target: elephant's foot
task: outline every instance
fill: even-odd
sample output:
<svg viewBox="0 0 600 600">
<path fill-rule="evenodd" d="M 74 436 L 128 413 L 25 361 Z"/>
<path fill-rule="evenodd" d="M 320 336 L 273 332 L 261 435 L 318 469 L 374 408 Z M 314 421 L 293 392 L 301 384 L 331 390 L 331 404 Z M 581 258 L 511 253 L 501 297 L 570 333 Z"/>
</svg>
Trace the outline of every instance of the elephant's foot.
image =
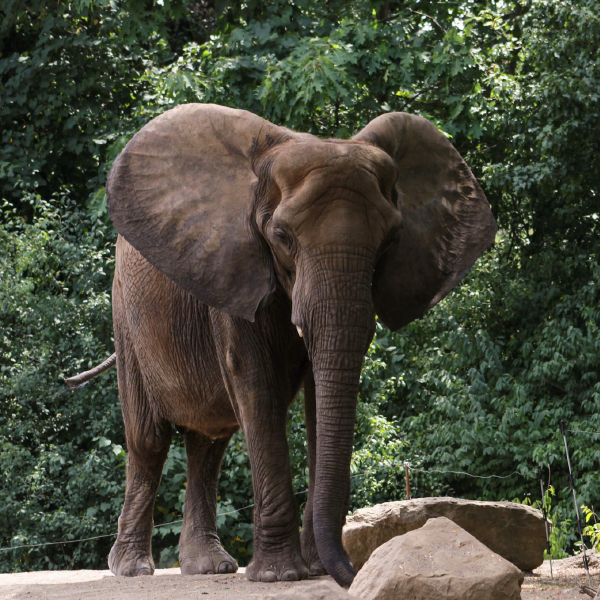
<svg viewBox="0 0 600 600">
<path fill-rule="evenodd" d="M 228 554 L 222 547 L 218 541 L 212 541 L 208 544 L 194 544 L 183 547 L 180 546 L 179 561 L 182 575 L 213 574 L 235 573 L 238 569 L 238 565 L 235 559 Z"/>
<path fill-rule="evenodd" d="M 327 572 L 319 557 L 308 563 L 309 567 L 309 574 L 311 577 L 315 577 L 327 575 Z"/>
<path fill-rule="evenodd" d="M 322 576 L 328 574 L 322 563 L 317 551 L 312 530 L 307 530 L 303 529 L 301 539 L 302 553 L 302 557 L 306 565 L 308 566 L 309 574 L 312 577 Z"/>
<path fill-rule="evenodd" d="M 256 553 L 246 570 L 246 576 L 248 580 L 253 581 L 269 582 L 282 581 L 297 581 L 309 578 L 309 570 L 301 557 L 298 554 L 287 557 L 284 553 Z"/>
<path fill-rule="evenodd" d="M 155 568 L 154 562 L 149 548 L 143 548 L 141 544 L 137 544 L 132 542 L 127 543 L 121 542 L 117 539 L 110 552 L 108 560 L 109 568 L 114 575 L 132 577 L 153 575 Z"/>
<path fill-rule="evenodd" d="M 308 566 L 309 575 L 312 577 L 322 576 L 328 574 L 324 567 L 317 553 L 316 548 L 309 552 L 303 548 L 302 556 L 306 565 Z"/>
</svg>

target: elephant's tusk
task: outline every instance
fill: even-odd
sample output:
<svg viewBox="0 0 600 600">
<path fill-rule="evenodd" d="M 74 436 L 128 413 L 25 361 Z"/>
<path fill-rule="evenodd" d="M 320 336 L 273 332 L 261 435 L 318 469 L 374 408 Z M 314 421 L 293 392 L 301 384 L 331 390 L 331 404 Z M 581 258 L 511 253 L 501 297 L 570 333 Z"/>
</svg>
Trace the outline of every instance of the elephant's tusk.
<svg viewBox="0 0 600 600">
<path fill-rule="evenodd" d="M 297 325 L 297 329 L 298 335 L 302 338 L 303 338 L 303 334 L 302 329 L 298 326 Z"/>
</svg>

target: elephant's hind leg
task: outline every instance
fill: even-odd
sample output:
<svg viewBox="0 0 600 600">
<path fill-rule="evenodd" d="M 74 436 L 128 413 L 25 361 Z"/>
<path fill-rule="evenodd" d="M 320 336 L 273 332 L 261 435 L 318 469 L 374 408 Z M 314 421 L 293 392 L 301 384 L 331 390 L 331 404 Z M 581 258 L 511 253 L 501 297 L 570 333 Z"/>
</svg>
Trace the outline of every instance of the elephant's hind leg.
<svg viewBox="0 0 600 600">
<path fill-rule="evenodd" d="M 184 511 L 184 520 L 180 540 L 179 559 L 182 575 L 229 573 L 237 572 L 238 567 L 237 563 L 222 547 L 217 532 L 216 518 L 217 486 L 221 461 L 231 436 L 223 439 L 212 440 L 200 433 L 188 431 L 184 434 L 187 458 L 187 482 Z"/>
<path fill-rule="evenodd" d="M 116 575 L 130 576 L 151 575 L 155 572 L 151 549 L 154 504 L 164 464 L 171 441 L 171 424 L 154 415 L 145 390 L 136 357 L 131 346 L 128 342 L 126 331 L 120 330 L 116 334 L 118 378 L 120 396 L 125 428 L 128 456 L 125 498 L 123 508 L 119 518 L 118 537 L 110 552 L 108 561 L 110 570 Z"/>
</svg>

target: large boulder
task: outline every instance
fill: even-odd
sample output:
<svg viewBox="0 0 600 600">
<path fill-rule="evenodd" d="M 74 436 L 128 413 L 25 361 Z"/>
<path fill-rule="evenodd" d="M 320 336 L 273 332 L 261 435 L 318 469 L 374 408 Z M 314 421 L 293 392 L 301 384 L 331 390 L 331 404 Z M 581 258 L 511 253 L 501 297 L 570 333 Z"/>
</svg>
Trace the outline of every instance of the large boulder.
<svg viewBox="0 0 600 600">
<path fill-rule="evenodd" d="M 486 502 L 440 497 L 386 503 L 356 511 L 348 517 L 343 532 L 343 544 L 355 568 L 360 570 L 374 550 L 392 538 L 422 527 L 429 519 L 442 516 L 451 520 L 468 532 L 489 548 L 524 571 L 530 571 L 543 564 L 543 553 L 546 546 L 545 527 L 541 511 L 527 506 L 509 502 Z"/>
<path fill-rule="evenodd" d="M 350 594 L 366 600 L 430 600 L 434 599 L 455 600 L 521 600 L 520 590 L 524 575 L 518 568 L 485 546 L 469 533 L 448 519 L 440 517 L 428 521 L 422 528 L 394 538 L 376 549 L 358 574 L 349 590 Z"/>
<path fill-rule="evenodd" d="M 277 593 L 268 596 L 266 600 L 357 600 L 356 596 L 352 596 L 345 590 L 332 581 L 319 581 L 314 583 L 309 583 L 303 586 L 296 586 L 292 589 Z"/>
</svg>

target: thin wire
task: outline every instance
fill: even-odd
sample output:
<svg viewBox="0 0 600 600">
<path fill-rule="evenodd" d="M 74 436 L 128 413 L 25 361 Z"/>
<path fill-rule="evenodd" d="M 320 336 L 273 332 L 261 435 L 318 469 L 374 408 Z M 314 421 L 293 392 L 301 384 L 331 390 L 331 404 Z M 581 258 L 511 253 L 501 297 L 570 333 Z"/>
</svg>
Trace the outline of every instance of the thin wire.
<svg viewBox="0 0 600 600">
<path fill-rule="evenodd" d="M 70 540 L 24 545 L 4 548 L 0 548 L 0 552 L 7 552 L 7 551 L 25 548 L 33 548 L 43 546 L 52 545 L 81 542 L 99 539 L 109 537 L 114 537 L 118 535 L 118 531 L 114 533 L 101 535 L 92 537 Z M 251 505 L 223 513 L 217 513 L 216 517 L 231 515 L 253 507 L 254 504 Z M 171 522 L 155 525 L 152 527 L 155 529 L 183 522 L 183 519 L 179 519 Z M 303 493 L 308 490 L 305 490 L 294 495 L 297 495 Z"/>
<path fill-rule="evenodd" d="M 69 540 L 22 545 L 4 548 L 0 548 L 0 552 L 6 552 L 18 549 L 29 548 L 33 548 L 42 546 L 75 543 L 100 539 L 108 537 L 114 537 L 118 535 L 118 531 L 114 533 L 73 540 Z M 254 503 L 244 507 L 221 513 L 217 513 L 217 517 L 235 514 L 253 507 L 256 505 Z M 179 519 L 171 522 L 154 525 L 152 529 L 155 529 L 183 522 L 183 519 Z M 353 479 L 361 476 L 373 469 L 368 469 L 349 478 Z M 295 493 L 294 496 L 300 495 L 308 492 L 308 488 Z"/>
<path fill-rule="evenodd" d="M 117 532 L 112 534 L 107 534 L 86 538 L 79 539 L 75 540 L 69 540 L 34 544 L 14 546 L 15 547 L 0 548 L 0 552 L 5 552 L 18 549 L 27 548 L 33 548 L 42 546 L 62 544 L 81 542 L 86 541 L 99 539 L 107 537 L 113 537 L 117 535 Z"/>
<path fill-rule="evenodd" d="M 0 548 L 0 552 L 6 552 L 19 549 L 40 547 L 42 546 L 75 543 L 100 539 L 108 537 L 114 537 L 118 535 L 118 531 L 114 533 L 106 534 L 80 539 L 22 545 L 4 548 Z M 426 473 L 457 474 L 482 479 L 498 478 L 503 479 L 511 477 L 516 474 L 523 476 L 520 472 L 515 471 L 509 475 L 503 476 L 495 475 L 485 476 L 473 475 L 469 473 L 460 471 L 450 471 L 428 470 L 414 468 L 409 465 L 409 470 L 417 472 Z M 235 514 L 254 507 L 254 503 L 244 507 L 221 513 L 217 513 L 217 517 Z M 152 526 L 155 529 L 183 522 L 183 518 L 170 522 Z M 349 477 L 353 479 L 360 477 L 373 470 L 373 468 L 370 468 Z M 294 497 L 308 492 L 308 488 L 294 493 Z M 389 470 L 402 465 L 390 465 L 385 470 Z"/>
<path fill-rule="evenodd" d="M 596 435 L 600 435 L 600 432 L 595 431 L 577 430 L 572 430 L 568 429 L 565 431 L 572 433 L 578 433 Z"/>
<path fill-rule="evenodd" d="M 453 474 L 464 475 L 475 478 L 482 479 L 489 479 L 493 478 L 504 479 L 509 478 L 516 474 L 525 477 L 520 472 L 515 471 L 508 475 L 503 476 L 495 475 L 484 476 L 474 475 L 466 472 L 460 471 L 453 471 L 449 470 L 445 471 L 435 470 L 428 470 L 420 469 L 409 466 L 409 470 L 419 472 L 426 473 L 430 473 Z"/>
</svg>

